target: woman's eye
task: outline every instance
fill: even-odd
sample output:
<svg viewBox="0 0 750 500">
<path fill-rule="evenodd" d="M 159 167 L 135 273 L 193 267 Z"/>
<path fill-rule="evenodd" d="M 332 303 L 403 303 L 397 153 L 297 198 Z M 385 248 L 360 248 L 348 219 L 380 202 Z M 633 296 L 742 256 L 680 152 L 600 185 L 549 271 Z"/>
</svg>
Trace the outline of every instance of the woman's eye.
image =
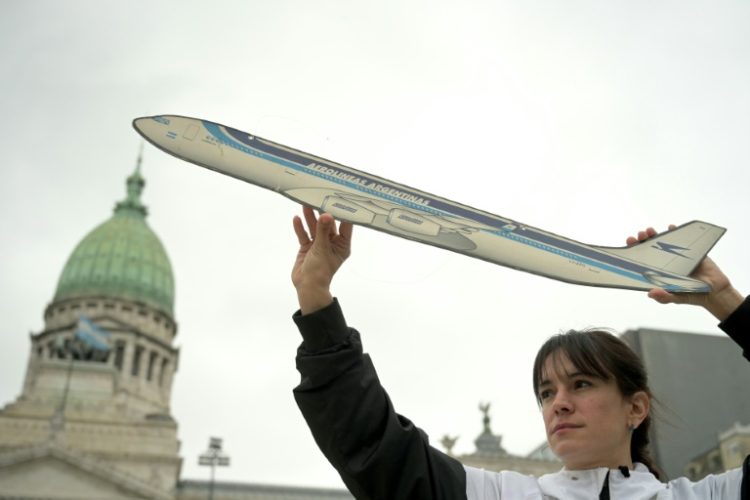
<svg viewBox="0 0 750 500">
<path fill-rule="evenodd" d="M 592 385 L 589 381 L 585 380 L 577 380 L 576 382 L 575 380 L 574 387 L 577 388 L 582 388 L 589 387 Z"/>
<path fill-rule="evenodd" d="M 539 398 L 540 400 L 544 400 L 548 399 L 551 395 L 551 391 L 549 390 L 544 390 L 539 393 Z"/>
</svg>

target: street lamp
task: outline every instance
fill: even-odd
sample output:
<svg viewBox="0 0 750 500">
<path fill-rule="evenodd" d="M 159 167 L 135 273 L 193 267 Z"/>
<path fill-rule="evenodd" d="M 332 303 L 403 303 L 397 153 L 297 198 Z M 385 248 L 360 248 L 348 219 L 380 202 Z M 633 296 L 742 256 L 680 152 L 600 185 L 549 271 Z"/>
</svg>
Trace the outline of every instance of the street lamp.
<svg viewBox="0 0 750 500">
<path fill-rule="evenodd" d="M 208 450 L 199 456 L 199 465 L 211 466 L 211 478 L 209 486 L 209 493 L 208 500 L 213 500 L 214 479 L 216 466 L 229 466 L 230 462 L 230 458 L 222 451 L 222 438 L 211 437 Z"/>
</svg>

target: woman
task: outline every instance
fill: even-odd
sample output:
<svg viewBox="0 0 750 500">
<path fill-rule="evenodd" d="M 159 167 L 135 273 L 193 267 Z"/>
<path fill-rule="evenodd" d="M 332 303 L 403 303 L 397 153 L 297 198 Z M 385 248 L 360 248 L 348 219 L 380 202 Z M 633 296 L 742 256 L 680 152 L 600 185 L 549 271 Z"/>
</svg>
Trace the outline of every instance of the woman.
<svg viewBox="0 0 750 500">
<path fill-rule="evenodd" d="M 406 418 L 395 413 L 368 356 L 363 353 L 358 332 L 347 326 L 338 303 L 329 290 L 334 275 L 351 251 L 352 224 L 342 222 L 338 228 L 330 215 L 324 214 L 318 219 L 310 208 L 303 209 L 308 231 L 298 216 L 293 223 L 300 247 L 292 273 L 300 307 L 293 317 L 304 339 L 297 354 L 297 367 L 303 378 L 293 393 L 317 443 L 357 499 L 514 499 L 711 499 L 750 500 L 750 484 L 743 484 L 743 471 L 739 469 L 693 483 L 683 478 L 663 484 L 649 459 L 645 445 L 651 398 L 640 361 L 618 338 L 601 332 L 572 333 L 552 338 L 540 350 L 534 370 L 534 387 L 542 410 L 550 447 L 566 465 L 562 471 L 537 478 L 508 471 L 497 473 L 467 467 L 430 446 L 426 435 Z M 746 359 L 750 350 L 747 329 L 750 318 L 750 300 L 744 300 L 714 263 L 706 257 L 693 276 L 711 284 L 714 290 L 708 295 L 673 295 L 656 288 L 648 296 L 662 303 L 692 303 L 702 306 L 721 321 L 720 326 L 744 348 Z M 630 245 L 657 234 L 650 228 L 627 240 Z"/>
</svg>

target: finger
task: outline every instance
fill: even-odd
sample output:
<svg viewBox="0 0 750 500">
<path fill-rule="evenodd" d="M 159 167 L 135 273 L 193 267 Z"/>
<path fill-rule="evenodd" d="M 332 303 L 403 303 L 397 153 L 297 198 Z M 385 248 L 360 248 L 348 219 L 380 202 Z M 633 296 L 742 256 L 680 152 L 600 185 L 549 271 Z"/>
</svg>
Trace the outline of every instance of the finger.
<svg viewBox="0 0 750 500">
<path fill-rule="evenodd" d="M 323 223 L 326 230 L 325 234 L 330 238 L 335 237 L 336 235 L 336 225 L 335 220 L 332 215 L 325 213 L 321 213 L 319 219 L 319 224 Z"/>
<path fill-rule="evenodd" d="M 301 218 L 298 216 L 294 216 L 293 221 L 293 227 L 299 243 L 301 247 L 310 243 L 310 239 L 308 234 L 305 230 Z"/>
<path fill-rule="evenodd" d="M 313 210 L 313 209 L 307 206 L 303 206 L 303 214 L 305 218 L 307 226 L 308 226 L 310 238 L 314 238 L 317 233 L 317 219 Z"/>
<path fill-rule="evenodd" d="M 677 226 L 674 224 L 670 224 L 668 227 L 669 230 L 673 230 L 676 229 Z"/>
<path fill-rule="evenodd" d="M 630 236 L 626 238 L 626 244 L 627 246 L 631 246 L 636 244 L 640 242 L 639 241 L 636 237 Z"/>
<path fill-rule="evenodd" d="M 350 243 L 352 238 L 353 230 L 353 224 L 349 222 L 340 222 L 339 232 L 342 237 L 346 242 Z"/>
<path fill-rule="evenodd" d="M 638 232 L 638 240 L 642 242 L 658 234 L 656 230 L 652 227 L 648 227 L 646 230 Z"/>
<path fill-rule="evenodd" d="M 330 240 L 331 235 L 335 232 L 335 224 L 333 218 L 330 214 L 322 213 L 318 219 L 317 223 L 316 234 L 315 238 L 321 241 L 321 243 L 325 243 L 327 244 Z"/>
</svg>

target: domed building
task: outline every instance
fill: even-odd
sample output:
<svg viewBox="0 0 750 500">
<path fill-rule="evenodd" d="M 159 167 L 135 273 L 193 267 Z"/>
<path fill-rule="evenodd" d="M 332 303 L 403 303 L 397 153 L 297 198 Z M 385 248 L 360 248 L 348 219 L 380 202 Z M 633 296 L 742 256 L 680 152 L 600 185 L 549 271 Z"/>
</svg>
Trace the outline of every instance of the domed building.
<svg viewBox="0 0 750 500">
<path fill-rule="evenodd" d="M 44 309 L 44 329 L 30 335 L 31 349 L 21 396 L 0 410 L 0 498 L 35 500 L 60 499 L 121 500 L 125 499 L 196 500 L 209 496 L 216 500 L 334 500 L 351 498 L 347 491 L 279 485 L 182 480 L 176 421 L 170 410 L 172 383 L 178 366 L 179 350 L 173 346 L 177 330 L 174 314 L 175 287 L 172 268 L 163 244 L 146 222 L 147 210 L 140 199 L 145 182 L 140 172 L 140 156 L 135 171 L 127 180 L 126 199 L 116 204 L 112 216 L 87 234 L 74 249 L 63 268 L 50 304 Z"/>
<path fill-rule="evenodd" d="M 181 466 L 176 422 L 170 412 L 172 380 L 178 365 L 179 351 L 172 345 L 178 330 L 173 314 L 174 280 L 169 258 L 160 240 L 146 222 L 147 211 L 140 198 L 144 186 L 139 160 L 135 171 L 127 180 L 127 197 L 116 205 L 112 216 L 85 236 L 72 252 L 60 276 L 52 301 L 44 311 L 44 330 L 31 334 L 31 350 L 21 396 L 0 411 L 0 487 L 3 497 L 34 498 L 174 498 Z M 105 344 L 92 346 L 81 333 L 88 326 Z"/>
</svg>

